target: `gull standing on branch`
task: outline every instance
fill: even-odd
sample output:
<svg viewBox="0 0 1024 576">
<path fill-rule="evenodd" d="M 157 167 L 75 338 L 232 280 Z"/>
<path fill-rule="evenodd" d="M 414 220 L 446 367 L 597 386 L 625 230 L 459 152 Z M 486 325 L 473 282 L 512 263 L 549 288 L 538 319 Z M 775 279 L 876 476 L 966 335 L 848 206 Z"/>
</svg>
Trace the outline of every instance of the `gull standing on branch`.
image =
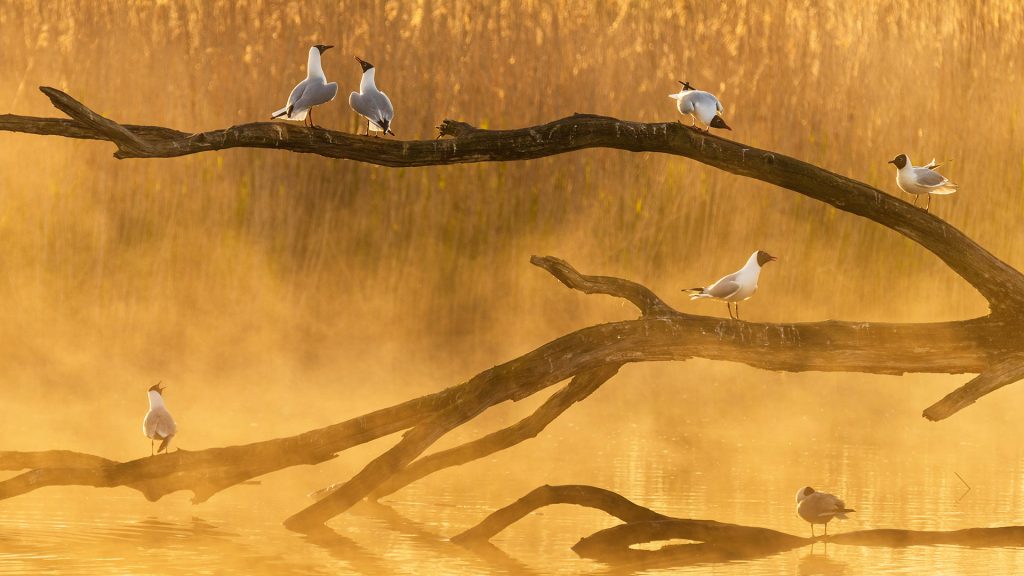
<svg viewBox="0 0 1024 576">
<path fill-rule="evenodd" d="M 159 439 L 161 443 L 156 453 L 166 450 L 171 439 L 176 433 L 176 424 L 165 406 L 162 393 L 166 387 L 161 387 L 159 382 L 148 389 L 149 409 L 144 418 L 143 429 L 145 436 L 151 439 L 151 455 L 153 455 L 153 441 Z"/>
<path fill-rule="evenodd" d="M 327 83 L 321 64 L 321 54 L 334 46 L 318 44 L 309 49 L 307 65 L 307 77 L 292 90 L 285 107 L 272 114 L 271 119 L 282 118 L 295 121 L 305 121 L 308 115 L 310 128 L 316 128 L 312 115 L 312 108 L 317 105 L 325 104 L 333 100 L 339 91 L 336 83 Z"/>
<path fill-rule="evenodd" d="M 750 257 L 744 266 L 738 271 L 723 277 L 708 287 L 701 287 L 686 289 L 682 291 L 691 293 L 690 300 L 709 298 L 727 301 L 730 317 L 739 321 L 738 304 L 748 299 L 757 291 L 757 284 L 762 266 L 768 262 L 778 260 L 764 251 L 756 251 Z M 734 317 L 732 306 L 735 302 L 736 310 Z"/>
<path fill-rule="evenodd" d="M 371 130 L 395 136 L 390 126 L 394 116 L 394 111 L 391 101 L 385 93 L 377 89 L 375 82 L 375 67 L 368 62 L 356 57 L 363 71 L 360 84 L 360 91 L 350 93 L 349 102 L 353 110 L 367 119 L 367 137 Z"/>
<path fill-rule="evenodd" d="M 711 93 L 694 89 L 687 81 L 678 81 L 682 86 L 679 93 L 668 95 L 677 101 L 677 108 L 679 113 L 690 116 L 694 121 L 691 127 L 697 128 L 697 120 L 708 127 L 703 131 L 708 132 L 712 127 L 731 130 L 722 117 L 723 107 L 716 97 Z"/>
<path fill-rule="evenodd" d="M 930 199 L 932 194 L 945 195 L 954 193 L 958 190 L 958 186 L 934 170 L 942 164 L 937 164 L 934 159 L 928 165 L 917 167 L 913 166 L 907 154 L 900 154 L 888 162 L 895 165 L 897 169 L 897 185 L 901 190 L 914 195 L 914 202 L 915 208 L 918 197 L 922 194 L 927 195 L 926 212 L 930 209 Z"/>
<path fill-rule="evenodd" d="M 855 510 L 847 508 L 842 500 L 831 494 L 816 491 L 808 486 L 799 490 L 796 496 L 797 512 L 800 517 L 811 524 L 812 538 L 814 537 L 814 524 L 825 524 L 825 534 L 827 537 L 827 523 L 834 518 L 847 519 L 846 513 L 855 512 Z"/>
</svg>

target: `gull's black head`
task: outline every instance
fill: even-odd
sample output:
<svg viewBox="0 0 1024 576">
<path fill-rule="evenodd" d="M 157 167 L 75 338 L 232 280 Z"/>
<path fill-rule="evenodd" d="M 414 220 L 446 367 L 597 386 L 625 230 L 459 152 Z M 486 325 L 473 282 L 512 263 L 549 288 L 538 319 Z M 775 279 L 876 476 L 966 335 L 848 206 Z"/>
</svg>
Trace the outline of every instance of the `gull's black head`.
<svg viewBox="0 0 1024 576">
<path fill-rule="evenodd" d="M 359 63 L 360 64 L 363 71 L 364 72 L 374 67 L 371 63 L 365 61 L 358 57 L 354 57 Z"/>
<path fill-rule="evenodd" d="M 318 50 L 321 55 L 327 50 L 334 47 L 332 46 L 334 45 L 328 45 L 318 44 L 314 46 Z"/>
<path fill-rule="evenodd" d="M 678 80 L 680 81 L 676 81 L 681 84 L 683 88 L 683 90 L 695 90 L 695 88 L 686 81 Z"/>
<path fill-rule="evenodd" d="M 777 258 L 763 251 L 757 251 L 757 261 L 759 266 L 762 266 L 768 262 L 777 260 Z"/>
<path fill-rule="evenodd" d="M 799 503 L 804 499 L 815 492 L 813 488 L 807 486 L 798 491 L 796 498 L 796 501 Z"/>
<path fill-rule="evenodd" d="M 904 154 L 900 154 L 891 160 L 887 162 L 893 164 L 899 169 L 901 169 L 908 164 L 908 157 Z"/>
<path fill-rule="evenodd" d="M 162 397 L 162 393 L 166 386 L 161 387 L 161 385 L 162 381 L 161 381 L 149 388 L 149 391 L 154 391 L 161 395 Z"/>
</svg>

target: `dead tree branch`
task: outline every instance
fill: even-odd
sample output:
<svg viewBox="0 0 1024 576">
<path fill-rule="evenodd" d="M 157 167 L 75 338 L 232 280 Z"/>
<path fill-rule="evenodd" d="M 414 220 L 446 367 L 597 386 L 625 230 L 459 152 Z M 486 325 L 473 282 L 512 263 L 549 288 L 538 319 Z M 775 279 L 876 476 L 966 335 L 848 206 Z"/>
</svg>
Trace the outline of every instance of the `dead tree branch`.
<svg viewBox="0 0 1024 576">
<path fill-rule="evenodd" d="M 0 500 L 49 485 L 131 486 L 153 501 L 176 490 L 192 490 L 198 503 L 229 486 L 289 466 L 320 463 L 353 446 L 402 430 L 408 431 L 401 440 L 337 490 L 289 519 L 288 526 L 304 529 L 318 525 L 367 496 L 382 494 L 434 471 L 499 450 L 530 437 L 565 408 L 615 373 L 619 366 L 632 362 L 682 360 L 694 357 L 735 361 L 770 370 L 799 371 L 853 371 L 888 374 L 907 372 L 982 373 L 1020 349 L 1021 334 L 1017 327 L 993 316 L 966 321 L 928 324 L 889 324 L 829 322 L 798 324 L 762 324 L 683 314 L 674 311 L 643 286 L 623 279 L 582 275 L 562 260 L 534 257 L 533 263 L 551 273 L 567 287 L 628 299 L 645 312 L 640 318 L 588 327 L 560 337 L 520 357 L 487 370 L 460 385 L 328 427 L 295 436 L 245 445 L 192 452 L 182 451 L 120 463 L 93 456 L 64 452 L 30 453 L 0 452 L 0 469 L 32 469 L 0 483 Z M 547 387 L 574 377 L 578 379 L 524 422 L 469 444 L 417 460 L 440 436 L 498 403 L 525 398 Z M 991 390 L 988 386 L 968 394 L 974 398 Z"/>
<path fill-rule="evenodd" d="M 728 172 L 775 184 L 884 225 L 927 248 L 983 294 L 993 311 L 1024 310 L 1024 275 L 993 256 L 954 227 L 904 201 L 858 181 L 772 151 L 758 149 L 682 126 L 678 123 L 637 123 L 603 116 L 579 114 L 542 125 L 512 130 L 481 130 L 459 121 L 445 120 L 439 127 L 440 135 L 453 137 L 439 140 L 399 141 L 277 123 L 259 122 L 195 134 L 159 127 L 121 125 L 101 116 L 59 89 L 44 87 L 39 88 L 72 121 L 0 114 L 0 130 L 112 141 L 118 148 L 116 158 L 163 158 L 238 147 L 279 149 L 394 167 L 408 167 L 500 161 L 527 160 L 591 148 L 608 148 L 639 152 L 658 152 L 690 158 Z"/>
<path fill-rule="evenodd" d="M 898 546 L 947 544 L 975 546 L 1024 546 L 1024 526 L 1014 526 L 990 528 L 975 528 L 952 531 L 923 531 L 892 529 L 866 530 L 812 538 L 797 536 L 774 530 L 705 520 L 683 519 L 666 516 L 634 503 L 614 492 L 587 485 L 541 486 L 509 505 L 496 511 L 475 526 L 453 537 L 452 541 L 461 545 L 472 546 L 485 542 L 527 515 L 543 507 L 558 504 L 572 504 L 601 510 L 623 521 L 620 525 L 599 531 L 580 540 L 572 549 L 580 556 L 609 563 L 637 563 L 671 565 L 681 565 L 699 562 L 720 562 L 763 556 L 822 541 L 843 545 Z M 666 545 L 656 550 L 635 549 L 634 545 L 671 540 L 688 540 L 694 543 Z"/>
<path fill-rule="evenodd" d="M 508 527 L 539 508 L 556 504 L 571 504 L 600 510 L 627 523 L 666 520 L 668 517 L 636 504 L 615 492 L 585 485 L 569 485 L 555 486 L 545 485 L 535 489 L 513 503 L 494 512 L 475 526 L 451 538 L 451 541 L 462 544 L 472 544 L 489 540 Z"/>
<path fill-rule="evenodd" d="M 587 398 L 603 384 L 617 373 L 619 366 L 611 365 L 578 375 L 564 388 L 554 394 L 531 415 L 515 424 L 468 443 L 424 457 L 412 463 L 402 471 L 393 475 L 368 495 L 375 500 L 391 494 L 420 479 L 443 469 L 468 463 L 511 447 L 536 436 L 572 405 Z"/>
<path fill-rule="evenodd" d="M 274 123 L 253 123 L 193 135 L 162 127 L 122 125 L 101 116 L 58 89 L 41 88 L 55 106 L 71 118 L 67 120 L 0 115 L 0 130 L 112 141 L 117 147 L 116 158 L 161 158 L 239 147 L 274 148 L 398 167 L 523 160 L 597 147 L 684 156 L 737 175 L 773 183 L 890 228 L 932 252 L 988 299 L 992 314 L 981 318 L 944 323 L 896 324 L 836 321 L 794 324 L 752 323 L 679 313 L 641 284 L 615 277 L 583 275 L 557 257 L 534 257 L 531 261 L 571 289 L 622 298 L 639 307 L 640 318 L 580 329 L 479 374 L 459 386 L 301 435 L 240 446 L 171 454 L 120 463 L 89 455 L 64 452 L 30 453 L 0 452 L 0 469 L 31 470 L 0 483 L 0 500 L 48 485 L 132 486 L 153 501 L 175 490 L 192 490 L 197 503 L 238 482 L 290 466 L 323 462 L 349 447 L 400 431 L 408 431 L 399 442 L 367 465 L 360 473 L 287 521 L 290 527 L 309 528 L 322 523 L 363 498 L 382 495 L 433 472 L 505 448 L 535 434 L 573 402 L 584 397 L 625 363 L 700 358 L 738 362 L 773 371 L 850 371 L 881 374 L 916 372 L 980 374 L 926 411 L 926 418 L 943 419 L 991 392 L 1024 376 L 1024 276 L 936 217 L 865 184 L 784 155 L 753 148 L 671 123 L 646 124 L 579 114 L 543 125 L 514 130 L 481 130 L 464 123 L 446 120 L 438 129 L 451 139 L 405 142 Z M 521 423 L 458 448 L 420 458 L 439 437 L 500 402 L 519 400 L 572 377 L 578 379 Z"/>
</svg>

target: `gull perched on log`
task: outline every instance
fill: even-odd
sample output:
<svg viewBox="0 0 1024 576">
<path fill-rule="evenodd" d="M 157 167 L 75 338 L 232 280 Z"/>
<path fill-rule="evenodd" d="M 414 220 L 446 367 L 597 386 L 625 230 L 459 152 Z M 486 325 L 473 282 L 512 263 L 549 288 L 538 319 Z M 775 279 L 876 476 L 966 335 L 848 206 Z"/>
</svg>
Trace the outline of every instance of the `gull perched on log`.
<svg viewBox="0 0 1024 576">
<path fill-rule="evenodd" d="M 895 165 L 897 169 L 897 185 L 903 191 L 913 195 L 915 208 L 918 197 L 923 194 L 927 196 L 926 211 L 930 209 L 930 199 L 932 194 L 945 195 L 954 193 L 958 190 L 958 186 L 942 175 L 935 171 L 940 165 L 933 159 L 928 165 L 917 167 L 913 166 L 907 154 L 900 154 L 888 162 Z"/>
<path fill-rule="evenodd" d="M 677 101 L 677 108 L 680 114 L 689 115 L 694 121 L 692 127 L 697 128 L 697 120 L 708 127 L 703 131 L 708 132 L 712 127 L 731 130 L 722 117 L 723 108 L 717 97 L 708 92 L 694 89 L 687 81 L 678 81 L 682 86 L 679 93 L 668 95 Z"/>
<path fill-rule="evenodd" d="M 755 251 L 740 270 L 721 278 L 710 286 L 686 289 L 682 290 L 691 293 L 690 300 L 709 298 L 727 301 L 730 318 L 739 320 L 738 306 L 739 302 L 749 299 L 757 290 L 757 284 L 762 266 L 768 262 L 777 260 L 777 258 L 763 251 Z M 735 302 L 736 310 L 734 317 L 732 306 Z"/>
<path fill-rule="evenodd" d="M 307 65 L 307 77 L 293 88 L 285 107 L 273 113 L 272 119 L 281 118 L 296 121 L 305 121 L 308 115 L 310 128 L 315 128 L 312 115 L 312 108 L 317 105 L 325 104 L 333 100 L 337 96 L 338 88 L 336 83 L 327 83 L 321 64 L 321 54 L 334 46 L 318 44 L 309 49 Z"/>
<path fill-rule="evenodd" d="M 154 455 L 153 446 L 153 440 L 161 440 L 161 444 L 155 453 L 166 451 L 171 439 L 176 433 L 176 424 L 165 406 L 162 393 L 166 387 L 161 387 L 159 382 L 148 389 L 149 409 L 144 418 L 143 429 L 145 436 L 151 439 L 151 455 Z"/>
<path fill-rule="evenodd" d="M 375 86 L 375 68 L 373 64 L 356 57 L 363 71 L 360 84 L 360 91 L 350 93 L 349 102 L 353 110 L 367 119 L 367 137 L 371 131 L 394 135 L 391 125 L 394 115 L 394 110 L 391 102 L 387 95 Z"/>
<path fill-rule="evenodd" d="M 806 486 L 798 491 L 796 498 L 798 515 L 803 519 L 811 524 L 812 538 L 814 537 L 814 524 L 823 524 L 825 528 L 825 534 L 827 537 L 827 523 L 834 518 L 847 519 L 846 513 L 855 512 L 855 510 L 847 508 L 843 500 L 831 494 L 815 491 L 812 487 Z"/>
</svg>

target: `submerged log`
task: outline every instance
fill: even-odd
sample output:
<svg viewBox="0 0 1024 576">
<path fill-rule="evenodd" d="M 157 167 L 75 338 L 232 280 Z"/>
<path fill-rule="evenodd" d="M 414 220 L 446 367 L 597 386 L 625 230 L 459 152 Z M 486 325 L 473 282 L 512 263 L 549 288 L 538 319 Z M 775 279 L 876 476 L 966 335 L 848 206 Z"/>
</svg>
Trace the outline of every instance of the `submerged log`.
<svg viewBox="0 0 1024 576">
<path fill-rule="evenodd" d="M 872 529 L 811 538 L 798 536 L 770 529 L 702 520 L 675 518 L 663 515 L 633 502 L 614 492 L 587 485 L 545 486 L 536 489 L 509 505 L 496 511 L 475 526 L 453 537 L 452 541 L 460 545 L 475 546 L 482 544 L 527 515 L 543 507 L 558 504 L 571 504 L 601 510 L 623 521 L 620 525 L 599 531 L 580 540 L 572 549 L 582 557 L 614 564 L 683 565 L 701 562 L 722 562 L 760 557 L 819 542 L 839 544 L 894 547 L 945 544 L 981 547 L 1024 547 L 1024 526 L 974 528 L 950 531 L 925 531 L 894 529 Z M 638 549 L 636 545 L 681 540 L 690 542 L 682 544 L 667 544 L 657 549 Z"/>
</svg>

